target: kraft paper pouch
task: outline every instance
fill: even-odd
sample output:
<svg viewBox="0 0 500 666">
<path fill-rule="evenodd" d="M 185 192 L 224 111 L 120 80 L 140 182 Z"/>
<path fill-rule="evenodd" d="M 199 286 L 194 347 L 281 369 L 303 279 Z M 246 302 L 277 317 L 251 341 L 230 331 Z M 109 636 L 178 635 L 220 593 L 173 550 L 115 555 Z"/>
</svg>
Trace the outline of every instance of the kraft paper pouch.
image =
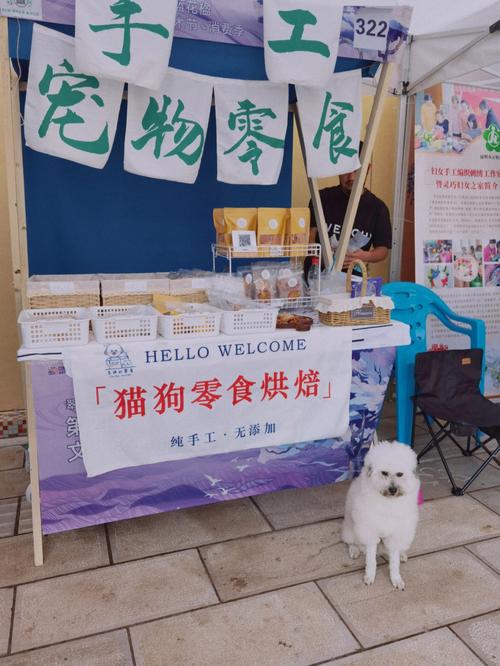
<svg viewBox="0 0 500 666">
<path fill-rule="evenodd" d="M 226 231 L 226 225 L 224 217 L 224 208 L 213 208 L 213 221 L 215 229 L 216 235 L 216 244 L 223 245 L 228 245 L 231 237 Z"/>
<path fill-rule="evenodd" d="M 288 209 L 284 208 L 258 208 L 257 241 L 257 245 L 283 245 L 286 227 L 286 223 L 288 215 Z"/>
<path fill-rule="evenodd" d="M 257 231 L 257 208 L 224 208 L 224 217 L 226 232 L 230 236 L 232 231 Z"/>
<path fill-rule="evenodd" d="M 290 209 L 290 214 L 288 220 L 286 240 L 286 243 L 291 245 L 296 244 L 309 244 L 310 212 L 309 208 L 301 208 L 295 207 Z"/>
</svg>

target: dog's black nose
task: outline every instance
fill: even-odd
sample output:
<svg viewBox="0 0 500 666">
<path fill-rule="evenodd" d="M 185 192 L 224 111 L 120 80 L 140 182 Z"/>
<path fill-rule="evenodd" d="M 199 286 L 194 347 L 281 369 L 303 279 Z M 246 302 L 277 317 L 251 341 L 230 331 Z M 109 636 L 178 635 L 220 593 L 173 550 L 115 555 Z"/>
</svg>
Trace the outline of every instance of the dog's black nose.
<svg viewBox="0 0 500 666">
<path fill-rule="evenodd" d="M 394 486 L 390 486 L 389 488 L 389 492 L 391 495 L 395 495 L 397 492 L 397 488 Z"/>
</svg>

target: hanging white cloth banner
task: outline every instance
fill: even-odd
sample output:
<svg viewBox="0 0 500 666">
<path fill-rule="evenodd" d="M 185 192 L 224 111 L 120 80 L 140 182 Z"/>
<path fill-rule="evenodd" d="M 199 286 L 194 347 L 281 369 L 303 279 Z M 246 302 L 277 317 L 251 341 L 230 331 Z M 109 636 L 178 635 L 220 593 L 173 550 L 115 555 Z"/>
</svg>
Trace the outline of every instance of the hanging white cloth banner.
<svg viewBox="0 0 500 666">
<path fill-rule="evenodd" d="M 325 86 L 334 70 L 338 49 L 344 2 L 339 0 L 308 0 L 301 3 L 299 0 L 265 0 L 263 6 L 264 26 L 264 44 L 265 66 L 269 81 L 294 83 L 312 86 Z"/>
<path fill-rule="evenodd" d="M 362 106 L 361 73 L 359 69 L 332 75 L 325 90 L 296 85 L 297 102 L 305 145 L 307 174 L 311 178 L 329 177 L 354 171 L 360 166 L 358 154 L 362 119 Z"/>
<path fill-rule="evenodd" d="M 25 144 L 34 150 L 97 168 L 102 169 L 107 162 L 114 140 L 123 91 L 123 83 L 104 80 L 88 74 L 77 66 L 73 38 L 42 26 L 34 24 L 24 121 Z"/>
<path fill-rule="evenodd" d="M 217 127 L 217 180 L 233 184 L 273 185 L 277 183 L 282 165 L 288 117 L 288 86 L 284 84 L 275 84 L 265 81 L 246 81 L 233 80 L 215 84 L 216 123 Z"/>
<path fill-rule="evenodd" d="M 177 0 L 76 0 L 75 9 L 75 32 L 77 61 L 80 67 L 91 73 L 156 90 L 161 85 L 167 70 L 174 32 Z"/>
<path fill-rule="evenodd" d="M 213 85 L 211 81 L 192 74 L 169 70 L 159 90 L 151 91 L 141 87 L 128 85 L 127 125 L 125 140 L 125 150 L 124 167 L 126 171 L 143 176 L 192 184 L 196 181 L 203 153 L 212 100 Z"/>
</svg>

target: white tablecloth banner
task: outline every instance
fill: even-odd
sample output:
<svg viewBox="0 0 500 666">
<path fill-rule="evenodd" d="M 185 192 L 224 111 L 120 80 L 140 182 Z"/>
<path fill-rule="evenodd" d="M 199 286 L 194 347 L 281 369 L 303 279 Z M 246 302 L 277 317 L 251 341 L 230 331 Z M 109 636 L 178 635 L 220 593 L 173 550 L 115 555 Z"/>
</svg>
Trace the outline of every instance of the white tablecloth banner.
<svg viewBox="0 0 500 666">
<path fill-rule="evenodd" d="M 217 130 L 217 180 L 233 184 L 273 185 L 277 183 L 282 165 L 288 117 L 288 86 L 284 84 L 276 84 L 264 81 L 250 81 L 232 80 L 227 82 L 215 83 L 216 124 Z"/>
<path fill-rule="evenodd" d="M 362 117 L 361 70 L 350 71 L 332 75 L 325 89 L 314 88 L 303 86 L 296 86 L 297 102 L 306 150 L 306 166 L 308 176 L 312 178 L 329 177 L 353 171 L 360 166 L 358 155 Z"/>
<path fill-rule="evenodd" d="M 266 73 L 269 80 L 275 82 L 285 82 L 316 86 L 324 86 L 335 69 L 344 3 L 339 0 L 308 0 L 302 4 L 294 0 L 265 0 L 263 5 L 264 23 L 264 48 Z"/>
<path fill-rule="evenodd" d="M 75 32 L 77 61 L 80 67 L 91 73 L 157 90 L 164 78 L 168 64 L 172 45 L 178 0 L 75 0 Z"/>
<path fill-rule="evenodd" d="M 114 140 L 123 90 L 123 83 L 98 78 L 79 68 L 76 61 L 74 38 L 36 24 L 33 27 L 33 33 L 25 110 L 24 127 L 26 144 L 32 149 L 99 169 L 104 167 L 108 159 Z"/>
<path fill-rule="evenodd" d="M 145 343 L 94 345 L 70 349 L 65 354 L 67 369 L 72 373 L 84 463 L 89 477 L 119 468 L 337 436 L 341 436 L 348 428 L 351 375 L 351 328 L 343 327 L 335 329 L 318 328 L 306 333 L 280 331 L 272 334 L 236 337 L 228 336 L 191 340 L 161 340 Z"/>
<path fill-rule="evenodd" d="M 132 85 L 128 85 L 127 125 L 126 129 L 124 166 L 126 171 L 143 176 L 193 184 L 196 180 L 202 158 L 211 106 L 213 89 L 213 83 L 208 79 L 170 69 L 159 90 L 155 91 Z"/>
</svg>

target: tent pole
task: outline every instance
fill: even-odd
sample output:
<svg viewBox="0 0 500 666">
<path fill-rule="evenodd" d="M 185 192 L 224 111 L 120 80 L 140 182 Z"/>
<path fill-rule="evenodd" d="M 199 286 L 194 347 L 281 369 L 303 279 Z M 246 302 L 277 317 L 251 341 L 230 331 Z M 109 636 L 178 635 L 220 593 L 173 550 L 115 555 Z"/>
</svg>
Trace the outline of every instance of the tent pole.
<svg viewBox="0 0 500 666">
<path fill-rule="evenodd" d="M 8 19 L 0 16 L 0 94 L 3 112 L 1 120 L 4 141 L 7 182 L 8 221 L 10 229 L 10 236 L 16 309 L 18 313 L 26 304 L 26 283 L 28 275 L 28 264 L 23 170 L 18 78 L 12 68 L 9 56 L 8 37 Z M 23 377 L 27 410 L 28 438 L 30 458 L 31 501 L 33 532 L 34 561 L 36 566 L 43 565 L 43 541 L 41 519 L 40 497 L 34 402 L 31 380 L 31 367 L 25 363 Z"/>
<path fill-rule="evenodd" d="M 333 255 L 329 239 L 327 226 L 321 201 L 319 189 L 317 180 L 308 177 L 308 183 L 321 247 L 324 266 L 329 270 L 333 263 Z M 297 128 L 304 163 L 306 163 L 306 155 L 305 146 L 300 117 L 297 103 L 294 106 L 294 116 Z"/>
<path fill-rule="evenodd" d="M 16 311 L 19 313 L 23 306 L 24 277 L 22 273 L 23 253 L 20 235 L 20 217 L 24 212 L 24 195 L 20 205 L 18 169 L 21 168 L 21 180 L 22 178 L 22 161 L 19 165 L 16 145 L 18 138 L 15 131 L 16 126 L 19 122 L 19 113 L 16 117 L 15 98 L 17 92 L 16 79 L 11 76 L 11 66 L 8 48 L 8 17 L 0 17 L 0 95 L 3 111 L 1 120 L 5 153 L 5 161 L 7 185 L 7 209 L 10 238 L 14 288 Z"/>
<path fill-rule="evenodd" d="M 369 120 L 360 160 L 362 165 L 357 172 L 355 181 L 351 192 L 335 257 L 334 270 L 338 272 L 342 269 L 359 203 L 363 190 L 379 126 L 382 116 L 392 69 L 392 63 L 384 62 L 382 66 L 380 77 Z"/>
<path fill-rule="evenodd" d="M 408 95 L 404 94 L 400 96 L 400 103 L 398 129 L 398 144 L 397 148 L 394 193 L 394 200 L 392 220 L 393 231 L 392 236 L 393 240 L 390 265 L 390 282 L 399 280 L 401 273 L 402 251 L 404 236 L 404 216 L 406 201 L 406 196 L 408 172 L 408 154 L 410 142 L 410 135 L 411 127 L 409 127 L 410 118 L 411 114 L 409 112 L 410 108 Z"/>
</svg>

